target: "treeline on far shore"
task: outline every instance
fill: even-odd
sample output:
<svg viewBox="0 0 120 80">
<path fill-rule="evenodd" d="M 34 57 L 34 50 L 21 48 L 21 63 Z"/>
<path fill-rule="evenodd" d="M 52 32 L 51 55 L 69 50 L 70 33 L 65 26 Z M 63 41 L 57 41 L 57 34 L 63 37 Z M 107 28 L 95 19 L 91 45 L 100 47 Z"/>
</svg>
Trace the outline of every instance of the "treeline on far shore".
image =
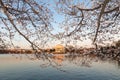
<svg viewBox="0 0 120 80">
<path fill-rule="evenodd" d="M 39 50 L 26 49 L 0 49 L 0 54 L 33 54 L 37 52 L 37 53 L 48 52 L 48 53 L 55 52 L 55 49 L 43 49 L 42 52 Z"/>
<path fill-rule="evenodd" d="M 64 47 L 64 50 L 58 49 L 58 50 L 53 48 L 51 49 L 43 49 L 42 52 L 39 50 L 35 51 L 37 50 L 27 49 L 0 49 L 0 54 L 11 54 L 9 53 L 14 54 L 34 54 L 35 52 L 40 53 L 44 52 L 51 53 L 69 53 L 67 52 L 72 53 L 77 53 L 82 54 L 86 53 L 84 54 L 89 53 L 109 53 L 110 55 L 110 53 L 114 54 L 115 53 L 119 53 L 120 55 L 120 47 L 112 46 L 108 46 L 102 47 L 102 46 L 96 49 L 97 48 L 77 48 L 69 46 L 70 47 Z"/>
<path fill-rule="evenodd" d="M 17 54 L 24 54 L 25 53 L 30 54 L 34 53 L 34 51 L 29 49 L 0 49 L 0 54 L 10 54 L 8 53 Z"/>
</svg>

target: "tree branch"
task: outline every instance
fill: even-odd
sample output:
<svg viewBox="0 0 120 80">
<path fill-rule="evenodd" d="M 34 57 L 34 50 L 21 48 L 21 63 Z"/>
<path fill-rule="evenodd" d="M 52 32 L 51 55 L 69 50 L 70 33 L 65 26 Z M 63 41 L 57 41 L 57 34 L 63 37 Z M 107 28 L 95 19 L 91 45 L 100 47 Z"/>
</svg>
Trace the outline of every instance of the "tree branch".
<svg viewBox="0 0 120 80">
<path fill-rule="evenodd" d="M 93 42 L 94 43 L 96 41 L 99 29 L 100 25 L 100 21 L 102 16 L 104 13 L 104 11 L 106 7 L 107 3 L 109 3 L 110 0 L 105 0 L 103 3 L 102 8 L 100 12 L 100 15 L 98 16 L 97 27 L 95 35 Z"/>
<path fill-rule="evenodd" d="M 120 6 L 116 7 L 108 11 L 105 11 L 104 14 L 109 13 L 110 13 L 116 10 L 117 11 L 119 11 L 119 7 Z"/>
<path fill-rule="evenodd" d="M 4 3 L 0 0 L 0 4 L 4 7 L 3 8 L 2 8 L 5 14 L 8 18 L 10 22 L 17 32 L 22 36 L 32 45 L 33 45 L 40 50 L 43 51 L 42 49 L 41 49 L 36 45 L 31 42 L 33 41 L 30 41 L 24 34 L 23 35 L 21 31 L 19 31 L 19 30 L 14 23 L 14 22 L 7 11 L 7 10 L 4 6 Z"/>
<path fill-rule="evenodd" d="M 98 6 L 90 9 L 81 8 L 77 6 L 73 6 L 77 8 L 79 9 L 77 10 L 89 11 L 93 11 L 97 9 L 101 8 L 101 5 Z"/>
</svg>

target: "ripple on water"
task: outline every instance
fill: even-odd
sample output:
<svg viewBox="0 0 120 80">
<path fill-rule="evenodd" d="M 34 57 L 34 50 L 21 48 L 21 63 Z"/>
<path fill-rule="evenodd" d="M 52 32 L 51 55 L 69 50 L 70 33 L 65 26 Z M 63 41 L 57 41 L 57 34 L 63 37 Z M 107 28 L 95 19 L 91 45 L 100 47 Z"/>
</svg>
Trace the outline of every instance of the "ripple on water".
<svg viewBox="0 0 120 80">
<path fill-rule="evenodd" d="M 63 54 L 62 57 L 52 58 L 50 59 L 54 62 L 51 63 L 47 60 L 39 59 L 41 60 L 34 60 L 26 59 L 26 57 L 22 57 L 24 58 L 22 59 L 15 58 L 15 56 L 7 55 L 0 55 L 0 64 L 1 62 L 0 69 L 0 80 L 120 80 L 120 68 L 119 70 L 118 66 L 115 61 L 111 61 L 113 62 L 107 60 L 102 61 L 101 59 L 97 59 L 99 60 L 97 61 L 91 59 L 87 59 L 83 57 L 63 57 Z M 56 60 L 59 59 L 61 60 Z M 42 64 L 42 68 L 41 66 Z"/>
</svg>

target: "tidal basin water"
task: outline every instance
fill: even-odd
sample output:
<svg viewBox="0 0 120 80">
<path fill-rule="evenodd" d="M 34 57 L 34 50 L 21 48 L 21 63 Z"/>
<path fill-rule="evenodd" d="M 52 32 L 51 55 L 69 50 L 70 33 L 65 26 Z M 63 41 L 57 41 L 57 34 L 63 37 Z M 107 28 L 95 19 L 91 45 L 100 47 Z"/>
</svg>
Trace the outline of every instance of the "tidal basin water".
<svg viewBox="0 0 120 80">
<path fill-rule="evenodd" d="M 120 61 L 115 60 L 107 58 L 96 57 L 95 55 L 85 55 L 87 56 L 79 55 L 68 55 L 60 54 L 52 56 L 48 56 L 48 57 L 40 55 L 37 59 L 35 55 L 11 54 L 1 54 L 0 57 L 0 80 L 120 80 Z"/>
</svg>

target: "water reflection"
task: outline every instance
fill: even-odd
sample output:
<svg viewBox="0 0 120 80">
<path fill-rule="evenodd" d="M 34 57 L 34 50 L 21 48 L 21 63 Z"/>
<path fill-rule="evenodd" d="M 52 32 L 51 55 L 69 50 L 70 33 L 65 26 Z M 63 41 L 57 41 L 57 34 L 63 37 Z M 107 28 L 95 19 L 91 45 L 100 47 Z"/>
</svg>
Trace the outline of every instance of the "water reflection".
<svg viewBox="0 0 120 80">
<path fill-rule="evenodd" d="M 93 54 L 84 54 L 86 55 L 80 54 L 53 54 L 55 55 L 48 54 L 47 57 L 43 57 L 43 55 L 39 55 L 39 59 L 46 60 L 50 61 L 49 62 L 49 66 L 52 65 L 56 66 L 57 67 L 61 66 L 65 63 L 62 62 L 67 61 L 70 63 L 74 64 L 78 66 L 91 67 L 92 65 L 92 63 L 97 62 L 95 63 L 100 62 L 98 63 L 102 62 L 100 63 L 107 62 L 108 62 L 118 66 L 119 69 L 120 65 L 120 61 L 117 59 L 111 58 L 113 57 L 104 56 Z"/>
<path fill-rule="evenodd" d="M 31 79 L 36 80 L 41 80 L 39 79 L 45 80 L 49 80 L 47 79 L 54 80 L 54 79 L 61 80 L 78 80 L 82 79 L 87 80 L 96 80 L 95 76 L 96 77 L 98 77 L 97 80 L 110 80 L 108 79 L 119 80 L 120 78 L 120 61 L 116 59 L 108 57 L 109 56 L 102 56 L 94 54 L 73 54 L 49 54 L 45 53 L 47 54 L 39 54 L 39 56 L 33 55 L 34 54 L 26 55 L 23 54 L 21 55 L 13 54 L 15 55 L 8 54 L 0 55 L 0 64 L 1 62 L 0 69 L 0 79 L 3 80 L 5 80 L 1 78 L 5 78 L 6 77 L 10 79 L 5 79 L 6 80 L 27 80 Z M 23 75 L 26 75 L 29 74 L 29 77 Z M 33 77 L 33 75 L 35 76 L 37 77 Z"/>
<path fill-rule="evenodd" d="M 91 64 L 95 62 L 100 62 L 98 63 L 103 62 L 108 62 L 114 64 L 118 66 L 119 69 L 120 67 L 120 60 L 112 58 L 113 57 L 103 56 L 102 56 L 94 54 L 84 54 L 86 55 L 80 54 L 39 54 L 39 57 L 37 54 L 37 56 L 33 54 L 25 55 L 27 54 L 11 54 L 13 55 L 9 54 L 3 54 L 5 55 L 0 55 L 0 62 L 1 60 L 4 64 L 4 62 L 6 63 L 8 61 L 12 61 L 14 63 L 21 60 L 30 61 L 30 60 L 33 61 L 37 60 L 45 62 L 43 61 L 47 61 L 47 64 L 46 65 L 50 64 L 48 65 L 51 66 L 49 65 L 62 66 L 66 60 L 67 61 L 70 63 L 80 66 L 91 67 Z"/>
</svg>

